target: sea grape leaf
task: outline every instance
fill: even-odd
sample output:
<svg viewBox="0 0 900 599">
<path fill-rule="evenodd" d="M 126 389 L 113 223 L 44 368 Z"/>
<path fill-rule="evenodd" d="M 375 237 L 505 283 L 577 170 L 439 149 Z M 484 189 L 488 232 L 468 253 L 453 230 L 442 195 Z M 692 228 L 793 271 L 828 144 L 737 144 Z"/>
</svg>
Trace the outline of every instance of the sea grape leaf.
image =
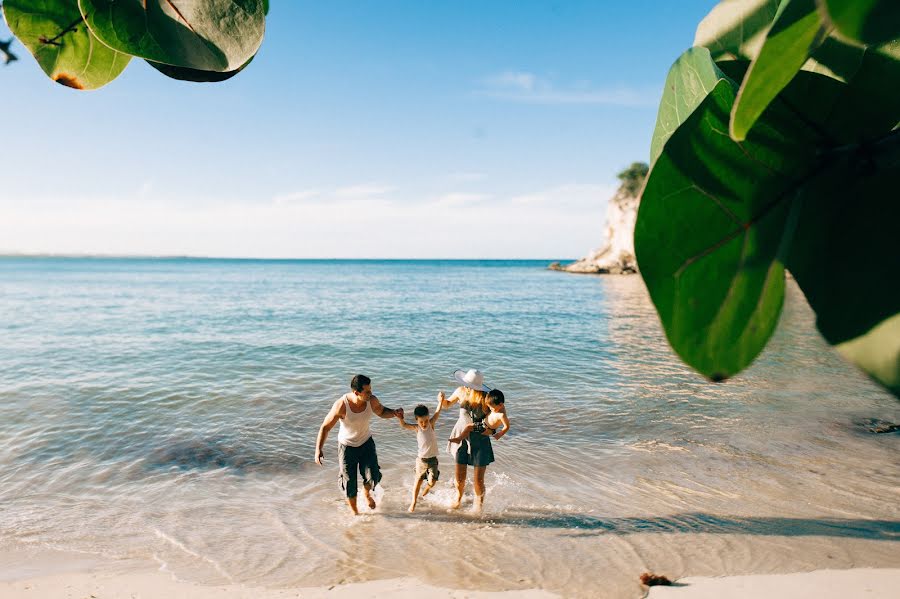
<svg viewBox="0 0 900 599">
<path fill-rule="evenodd" d="M 867 45 L 879 45 L 900 37 L 900 3 L 896 0 L 817 0 L 819 8 L 824 19 L 829 23 L 843 36 Z"/>
<path fill-rule="evenodd" d="M 262 41 L 265 28 L 265 8 L 262 0 L 79 0 L 81 11 L 92 32 L 104 43 L 114 49 L 155 62 L 202 71 L 228 72 L 237 70 L 255 55 Z"/>
<path fill-rule="evenodd" d="M 146 61 L 149 65 L 163 74 L 171 78 L 178 80 L 194 82 L 221 82 L 229 79 L 235 76 L 250 64 L 254 57 L 251 57 L 246 63 L 236 70 L 224 72 L 205 71 L 174 66 L 150 61 Z"/>
<path fill-rule="evenodd" d="M 787 4 L 788 0 L 723 0 L 711 10 L 698 26 L 695 36 L 694 45 L 709 48 L 715 61 L 720 64 L 732 61 L 752 61 L 757 58 L 780 6 Z M 829 35 L 813 50 L 801 69 L 826 75 L 841 80 L 846 80 L 854 74 L 862 57 L 863 46 Z"/>
<path fill-rule="evenodd" d="M 698 25 L 693 46 L 708 47 L 715 62 L 731 60 L 754 60 L 763 44 L 767 32 L 776 14 L 780 0 L 723 0 L 716 5 Z"/>
<path fill-rule="evenodd" d="M 44 72 L 56 82 L 69 87 L 87 90 L 99 88 L 116 78 L 127 65 L 131 57 L 106 47 L 93 35 L 85 24 L 79 11 L 77 0 L 7 0 L 3 5 L 3 12 L 11 31 L 33 55 Z"/>
<path fill-rule="evenodd" d="M 744 140 L 749 130 L 767 107 L 788 84 L 807 61 L 811 51 L 825 39 L 825 32 L 814 0 L 785 0 L 781 5 L 757 55 L 743 79 L 731 116 L 730 131 L 732 138 L 738 141 Z"/>
<path fill-rule="evenodd" d="M 666 80 L 655 129 L 651 144 L 651 165 L 655 162 L 666 142 L 672 134 L 693 112 L 702 101 L 719 86 L 730 87 L 731 82 L 710 58 L 710 52 L 705 48 L 691 48 L 681 55 L 670 70 Z"/>
<path fill-rule="evenodd" d="M 712 380 L 722 380 L 744 369 L 761 351 L 774 329 L 783 303 L 784 275 L 779 256 L 785 251 L 794 218 L 788 196 L 796 189 L 798 179 L 807 176 L 817 156 L 807 131 L 791 129 L 797 118 L 777 106 L 772 106 L 743 143 L 733 141 L 727 132 L 737 84 L 729 79 L 728 85 L 716 86 L 670 136 L 649 175 L 643 192 L 635 232 L 635 246 L 640 269 L 672 347 L 688 364 Z M 676 62 L 672 69 L 687 68 L 687 64 Z"/>
<path fill-rule="evenodd" d="M 900 179 L 900 154 L 895 148 L 895 156 L 886 160 L 875 151 L 870 155 L 854 153 L 843 156 L 840 162 L 832 165 L 821 179 L 801 191 L 798 202 L 802 207 L 792 249 L 785 262 L 816 313 L 816 326 L 828 342 L 834 345 L 841 354 L 900 397 L 900 204 L 897 200 L 897 184 Z M 891 142 L 900 145 L 896 131 Z"/>
</svg>

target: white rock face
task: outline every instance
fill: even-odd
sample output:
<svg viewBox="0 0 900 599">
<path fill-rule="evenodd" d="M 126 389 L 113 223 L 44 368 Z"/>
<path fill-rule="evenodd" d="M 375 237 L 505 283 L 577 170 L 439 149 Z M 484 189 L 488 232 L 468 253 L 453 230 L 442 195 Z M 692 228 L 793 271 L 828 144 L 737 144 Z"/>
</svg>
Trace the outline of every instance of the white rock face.
<svg viewBox="0 0 900 599">
<path fill-rule="evenodd" d="M 639 202 L 639 197 L 632 195 L 622 185 L 608 203 L 604 236 L 605 243 L 585 257 L 573 263 L 565 265 L 554 263 L 551 268 L 568 272 L 591 274 L 628 274 L 637 272 L 633 238 Z"/>
</svg>

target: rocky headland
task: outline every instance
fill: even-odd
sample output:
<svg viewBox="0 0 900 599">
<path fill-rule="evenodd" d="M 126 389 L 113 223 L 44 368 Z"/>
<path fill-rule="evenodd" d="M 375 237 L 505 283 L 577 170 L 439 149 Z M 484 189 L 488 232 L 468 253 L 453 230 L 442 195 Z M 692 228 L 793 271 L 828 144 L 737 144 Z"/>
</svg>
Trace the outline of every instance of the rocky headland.
<svg viewBox="0 0 900 599">
<path fill-rule="evenodd" d="M 633 236 L 640 198 L 640 191 L 647 173 L 647 164 L 635 163 L 618 175 L 622 183 L 608 203 L 606 214 L 603 245 L 577 261 L 567 264 L 555 262 L 550 265 L 549 269 L 581 274 L 631 274 L 639 272 L 635 256 Z"/>
</svg>

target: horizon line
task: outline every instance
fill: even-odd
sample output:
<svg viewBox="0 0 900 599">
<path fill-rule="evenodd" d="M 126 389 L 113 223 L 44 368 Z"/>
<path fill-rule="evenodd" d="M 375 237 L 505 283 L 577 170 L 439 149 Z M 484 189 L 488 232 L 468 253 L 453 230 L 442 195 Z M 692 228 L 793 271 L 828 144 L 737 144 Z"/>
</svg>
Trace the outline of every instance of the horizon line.
<svg viewBox="0 0 900 599">
<path fill-rule="evenodd" d="M 534 258 L 512 257 L 479 257 L 471 258 L 449 257 L 294 257 L 217 256 L 166 254 L 105 254 L 83 253 L 20 253 L 0 252 L 0 259 L 17 258 L 52 258 L 75 259 L 129 259 L 160 260 L 222 260 L 237 261 L 241 260 L 250 261 L 514 261 L 545 261 L 549 262 L 577 260 L 577 258 Z"/>
</svg>

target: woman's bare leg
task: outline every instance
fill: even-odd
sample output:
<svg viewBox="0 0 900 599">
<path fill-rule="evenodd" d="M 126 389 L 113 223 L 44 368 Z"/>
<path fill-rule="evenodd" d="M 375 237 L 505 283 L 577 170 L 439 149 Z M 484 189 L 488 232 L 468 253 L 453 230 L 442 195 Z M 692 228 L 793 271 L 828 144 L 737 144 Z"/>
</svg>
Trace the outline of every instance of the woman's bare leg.
<svg viewBox="0 0 900 599">
<path fill-rule="evenodd" d="M 457 492 L 457 498 L 451 506 L 452 509 L 456 509 L 460 507 L 465 486 L 467 471 L 467 464 L 455 464 L 455 476 Z"/>
<path fill-rule="evenodd" d="M 475 503 L 473 507 L 477 511 L 482 511 L 484 500 L 486 490 L 484 480 L 486 470 L 486 466 L 474 466 L 474 472 L 473 483 L 475 495 Z"/>
</svg>

